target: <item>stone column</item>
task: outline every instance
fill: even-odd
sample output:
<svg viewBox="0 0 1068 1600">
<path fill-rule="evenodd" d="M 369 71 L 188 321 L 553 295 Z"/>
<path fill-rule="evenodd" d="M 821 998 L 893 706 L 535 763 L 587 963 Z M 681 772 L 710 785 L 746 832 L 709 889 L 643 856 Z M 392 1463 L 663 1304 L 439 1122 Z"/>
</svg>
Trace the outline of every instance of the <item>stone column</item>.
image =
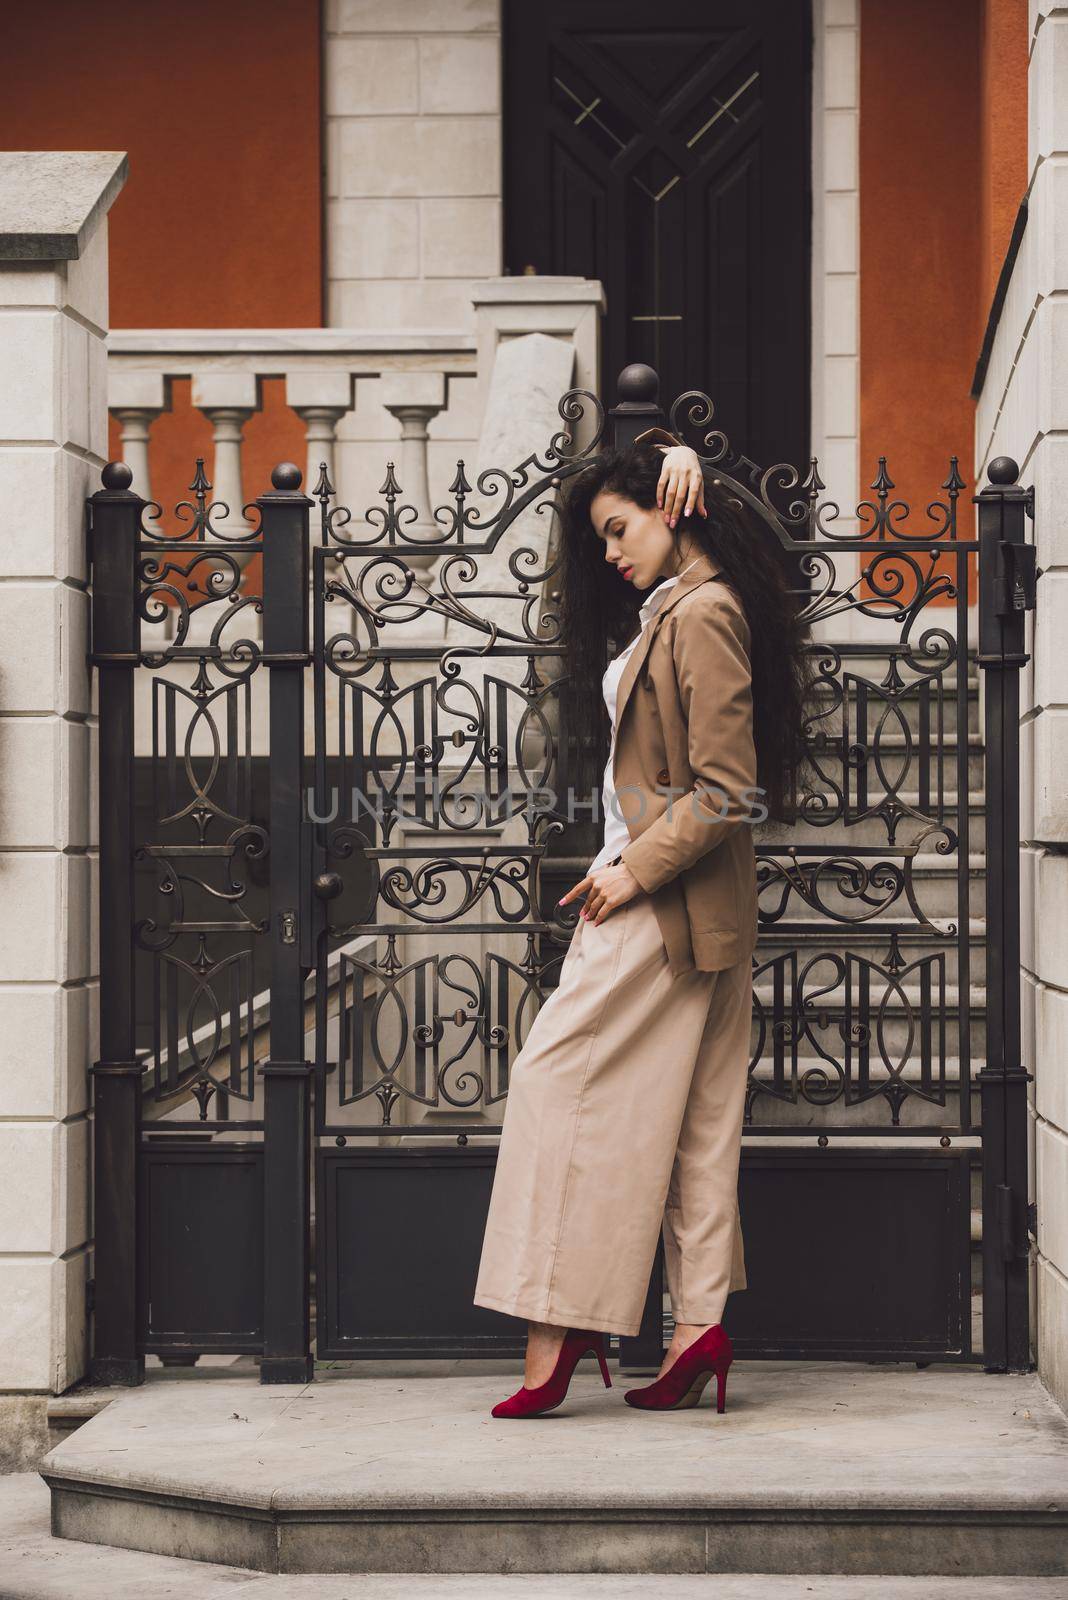
<svg viewBox="0 0 1068 1600">
<path fill-rule="evenodd" d="M 86 1296 L 91 1244 L 88 1150 L 89 1067 L 96 1055 L 97 944 L 90 917 L 96 841 L 90 777 L 96 742 L 89 673 L 85 495 L 97 486 L 106 451 L 107 212 L 127 177 L 122 153 L 34 152 L 0 154 L 0 300 L 4 323 L 0 370 L 0 633 L 5 641 L 3 710 L 0 714 L 0 848 L 6 911 L 0 922 L 0 1172 L 0 1469 L 30 1465 L 45 1440 L 47 1395 L 67 1389 L 87 1368 Z"/>
<path fill-rule="evenodd" d="M 253 412 L 260 408 L 259 381 L 253 373 L 207 373 L 194 377 L 192 384 L 192 402 L 212 423 L 214 439 L 214 458 L 211 470 L 213 501 L 225 503 L 229 511 L 212 519 L 215 530 L 234 537 L 250 533 L 253 525 L 243 513 L 244 496 L 241 456 L 244 426 Z"/>
<path fill-rule="evenodd" d="M 108 373 L 108 407 L 121 426 L 121 458 L 133 472 L 132 488 L 147 501 L 153 502 L 149 446 L 151 425 L 160 414 L 171 409 L 171 380 L 162 373 L 110 369 Z M 145 525 L 159 527 L 159 518 L 146 512 L 144 519 Z"/>
<path fill-rule="evenodd" d="M 977 414 L 976 480 L 981 482 L 990 461 L 1001 454 L 1012 455 L 1021 463 L 1021 484 L 1035 486 L 1034 521 L 1029 530 L 1041 569 L 1035 612 L 1027 617 L 1024 647 L 1031 657 L 1021 673 L 1020 798 L 1023 1065 L 1035 1075 L 1027 1090 L 1032 1101 L 1031 1200 L 1035 1207 L 1031 1264 L 1034 1350 L 1040 1378 L 1061 1407 L 1068 1407 L 1068 1094 L 1065 1055 L 1068 1030 L 1068 664 L 1062 643 L 1063 615 L 1068 599 L 1068 528 L 1063 511 L 1068 495 L 1068 391 L 1063 354 L 1068 344 L 1068 13 L 1050 0 L 1039 0 L 1030 7 L 1027 217 L 990 355 Z"/>
<path fill-rule="evenodd" d="M 445 373 L 409 372 L 384 376 L 380 386 L 382 404 L 402 425 L 398 479 L 401 487 L 400 504 L 415 507 L 417 519 L 405 523 L 400 531 L 403 538 L 410 540 L 441 538 L 443 529 L 434 521 L 429 485 L 427 453 L 428 443 L 428 423 L 444 408 L 446 401 Z M 403 559 L 416 571 L 428 571 L 438 559 L 438 552 L 429 552 L 425 557 L 406 551 Z"/>
<path fill-rule="evenodd" d="M 326 370 L 318 371 L 301 370 L 286 375 L 286 401 L 305 424 L 307 451 L 304 492 L 314 495 L 323 463 L 334 487 L 337 503 L 345 504 L 336 473 L 336 437 L 339 420 L 354 406 L 354 379 L 351 373 Z"/>
<path fill-rule="evenodd" d="M 260 408 L 260 388 L 258 376 L 247 372 L 203 373 L 193 377 L 191 389 L 192 403 L 209 419 L 213 429 L 214 455 L 209 472 L 212 484 L 210 503 L 222 503 L 227 508 L 211 517 L 213 532 L 232 539 L 250 535 L 255 525 L 244 514 L 245 499 L 241 455 L 244 427 L 252 413 Z M 186 645 L 206 642 L 219 618 L 219 607 L 210 605 L 192 612 Z M 248 638 L 259 639 L 262 629 L 262 616 L 250 610 L 244 614 L 239 632 Z M 227 552 L 243 571 L 251 556 L 232 543 Z M 228 561 L 219 565 L 232 571 Z"/>
</svg>

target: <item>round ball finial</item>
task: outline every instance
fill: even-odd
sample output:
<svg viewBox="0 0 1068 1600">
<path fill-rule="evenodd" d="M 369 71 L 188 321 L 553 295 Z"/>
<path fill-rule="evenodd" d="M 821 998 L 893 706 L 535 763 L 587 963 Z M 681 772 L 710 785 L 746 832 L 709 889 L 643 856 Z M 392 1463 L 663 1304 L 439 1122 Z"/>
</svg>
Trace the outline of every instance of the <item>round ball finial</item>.
<svg viewBox="0 0 1068 1600">
<path fill-rule="evenodd" d="M 276 490 L 294 492 L 300 489 L 302 478 L 301 469 L 295 464 L 291 462 L 283 462 L 276 465 L 273 470 L 271 476 L 272 485 Z"/>
<path fill-rule="evenodd" d="M 113 461 L 106 464 L 101 471 L 101 480 L 104 488 L 109 491 L 123 491 L 131 489 L 133 475 L 131 468 L 125 463 L 121 461 Z"/>
<path fill-rule="evenodd" d="M 1018 481 L 1020 469 L 1015 460 L 1008 456 L 998 456 L 989 463 L 987 473 L 989 481 L 993 484 L 1003 486 L 1012 485 Z"/>
<path fill-rule="evenodd" d="M 617 391 L 619 402 L 655 404 L 659 394 L 659 377 L 655 369 L 643 363 L 632 363 L 622 369 L 617 380 Z"/>
</svg>

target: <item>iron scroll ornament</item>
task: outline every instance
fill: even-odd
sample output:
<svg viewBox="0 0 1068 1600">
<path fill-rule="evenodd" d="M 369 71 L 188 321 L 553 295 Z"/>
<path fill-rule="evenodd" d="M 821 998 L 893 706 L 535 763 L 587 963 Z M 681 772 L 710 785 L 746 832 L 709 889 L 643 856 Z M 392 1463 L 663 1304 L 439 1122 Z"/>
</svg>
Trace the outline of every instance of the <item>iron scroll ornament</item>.
<svg viewBox="0 0 1068 1600">
<path fill-rule="evenodd" d="M 537 918 L 548 845 L 561 828 L 530 816 L 524 844 L 450 851 L 447 841 L 500 819 L 455 811 L 425 851 L 400 844 L 405 819 L 392 801 L 407 776 L 427 781 L 459 749 L 444 792 L 459 799 L 478 772 L 503 796 L 513 745 L 505 730 L 535 723 L 548 753 L 537 774 L 556 771 L 547 735 L 566 687 L 543 672 L 559 643 L 550 606 L 538 605 L 557 568 L 533 547 L 507 544 L 509 532 L 527 510 L 550 516 L 565 479 L 591 459 L 606 430 L 599 406 L 594 441 L 574 454 L 566 431 L 510 473 L 493 469 L 478 475 L 477 491 L 499 503 L 485 515 L 459 462 L 449 504 L 434 511 L 441 538 L 406 542 L 403 529 L 414 520 L 391 465 L 382 488 L 385 506 L 368 510 L 361 539 L 347 510 L 329 505 L 334 491 L 324 470 L 320 478 L 321 671 L 350 694 L 351 760 L 386 799 L 380 840 L 342 825 L 323 842 L 330 862 L 360 858 L 367 869 L 356 915 L 329 928 L 332 942 L 364 934 L 382 953 L 357 961 L 361 982 L 382 995 L 346 1034 L 338 1063 L 320 1055 L 321 1075 L 336 1075 L 335 1117 L 321 1128 L 339 1135 L 393 1128 L 398 1099 L 456 1113 L 493 1106 L 506 1090 L 508 1056 L 518 1036 L 511 1000 L 485 1015 L 495 958 L 430 957 L 406 964 L 397 943 L 416 926 L 449 933 L 451 946 L 495 928 L 525 935 L 525 948 L 502 966 L 525 1006 L 544 990 L 544 940 L 555 968 L 568 928 Z M 757 1019 L 747 1122 L 764 1099 L 842 1108 L 880 1099 L 896 1128 L 911 1097 L 949 1109 L 946 1032 L 960 1026 L 959 996 L 948 996 L 946 959 L 967 960 L 967 915 L 939 916 L 926 907 L 920 868 L 933 860 L 959 872 L 962 804 L 967 807 L 967 764 L 952 741 L 951 712 L 962 708 L 957 638 L 974 543 L 958 535 L 958 499 L 964 486 L 956 457 L 917 531 L 881 457 L 871 499 L 860 501 L 850 530 L 811 461 L 804 478 L 788 463 L 760 469 L 716 430 L 710 397 L 690 390 L 670 408 L 673 432 L 700 427 L 703 465 L 728 483 L 738 505 L 775 537 L 807 586 L 801 614 L 815 630 L 854 614 L 882 629 L 881 671 L 856 671 L 844 647 L 820 641 L 813 646 L 823 700 L 809 726 L 810 785 L 800 797 L 799 820 L 808 841 L 758 847 L 763 935 L 808 953 L 784 980 L 783 955 L 757 968 Z M 479 643 L 445 647 L 432 656 L 436 675 L 401 686 L 404 645 L 379 646 L 378 634 L 425 620 L 472 631 Z M 946 1004 L 916 1072 L 901 1058 L 898 1035 L 914 1036 L 916 1014 L 934 993 Z M 518 685 L 487 677 L 481 694 L 463 674 L 473 660 L 521 658 L 526 673 Z M 378 1036 L 379 1025 L 392 1038 L 402 1031 L 422 1053 L 410 1093 L 395 1056 Z M 880 832 L 883 840 L 854 847 L 816 844 L 812 835 L 834 826 Z M 439 560 L 432 592 L 405 563 L 404 554 L 431 548 Z M 479 586 L 479 562 L 504 547 L 506 585 Z M 785 1075 L 761 1062 L 761 1044 L 772 1038 L 795 1066 Z M 378 1124 L 345 1121 L 348 1110 L 377 1096 L 383 1112 Z M 424 1021 L 409 1028 L 397 1022 L 406 982 Z M 572 423 L 590 396 L 575 390 L 561 401 L 560 416 Z M 351 627 L 328 631 L 325 608 L 339 604 L 351 610 Z M 517 710 L 494 721 L 491 691 L 514 696 Z M 932 607 L 957 606 L 958 631 L 930 619 Z M 509 600 L 521 609 L 512 627 L 485 609 Z M 484 1120 L 449 1122 L 440 1131 L 492 1132 Z M 853 936 L 870 950 L 843 963 L 842 942 Z M 466 1060 L 465 1094 L 443 1080 Z M 970 1117 L 962 1079 L 958 1080 L 961 1124 Z M 407 714 L 426 731 L 409 739 L 403 731 Z M 937 946 L 910 963 L 905 946 Z M 828 924 L 834 931 L 834 950 L 818 951 Z M 394 739 L 389 761 L 380 761 L 387 728 Z M 968 1050 L 960 1040 L 956 1058 L 966 1076 Z M 450 733 L 438 732 L 437 716 L 456 719 Z M 357 575 L 346 570 L 355 555 L 365 559 Z M 774 991 L 768 1015 L 761 979 Z M 802 1042 L 815 1059 L 805 1068 Z"/>
<path fill-rule="evenodd" d="M 358 936 L 381 949 L 332 979 L 335 998 L 358 970 L 368 1003 L 358 1031 L 346 1009 L 347 1062 L 318 1050 L 323 1105 L 330 1087 L 339 1131 L 394 1129 L 397 1100 L 453 1113 L 466 1131 L 491 1132 L 484 1113 L 507 1093 L 508 1060 L 567 943 L 568 925 L 539 915 L 547 852 L 565 824 L 521 804 L 560 773 L 555 737 L 567 684 L 547 669 L 560 652 L 548 535 L 522 543 L 521 518 L 548 531 L 561 487 L 603 446 L 608 418 L 594 396 L 576 389 L 559 402 L 563 428 L 510 472 L 490 467 L 471 484 L 460 461 L 432 541 L 405 537 L 416 517 L 390 464 L 380 498 L 357 526 L 321 471 L 312 658 L 318 708 L 332 683 L 349 765 L 385 804 L 379 832 L 316 822 L 323 871 L 335 871 L 346 891 L 327 909 L 320 955 Z M 802 612 L 814 629 L 853 613 L 885 630 L 879 672 L 856 670 L 841 644 L 814 645 L 822 702 L 809 727 L 810 785 L 799 800 L 804 840 L 758 847 L 763 939 L 808 953 L 792 970 L 785 950 L 759 966 L 749 1119 L 764 1098 L 846 1107 L 880 1095 L 896 1127 L 911 1094 L 946 1105 L 945 1049 L 907 1086 L 896 1044 L 879 1022 L 880 995 L 895 1001 L 897 1026 L 908 1034 L 926 995 L 947 992 L 943 976 L 909 962 L 904 946 L 928 944 L 957 961 L 956 1027 L 967 979 L 967 894 L 949 918 L 925 908 L 918 864 L 934 858 L 959 871 L 968 801 L 967 746 L 953 746 L 952 713 L 963 711 L 960 618 L 973 543 L 959 538 L 957 459 L 917 533 L 881 458 L 871 500 L 861 501 L 850 533 L 812 462 L 803 478 L 787 463 L 761 470 L 716 430 L 710 397 L 690 390 L 670 407 L 673 430 L 702 429 L 702 460 L 757 522 L 772 533 L 808 585 Z M 186 973 L 184 1033 L 205 1119 L 214 1086 L 249 1094 L 249 1028 L 217 988 L 234 964 L 208 941 L 262 936 L 263 917 L 243 910 L 247 877 L 267 861 L 268 831 L 244 798 L 236 808 L 217 798 L 251 750 L 233 745 L 263 652 L 255 637 L 237 637 L 232 618 L 262 612 L 262 597 L 244 592 L 244 556 L 263 551 L 259 528 L 238 539 L 221 538 L 201 462 L 173 536 L 143 507 L 138 547 L 138 614 L 149 635 L 176 609 L 174 638 L 138 656 L 154 675 L 161 742 L 155 756 L 179 790 L 158 811 L 154 837 L 139 842 L 139 859 L 157 864 L 157 913 L 137 921 L 141 953 Z M 444 772 L 442 808 L 424 847 L 403 844 L 402 780 L 415 776 L 417 789 Z M 402 961 L 397 941 L 420 927 L 449 936 L 454 948 L 410 964 Z M 495 930 L 519 937 L 521 949 L 472 959 L 455 942 Z M 503 823 L 514 796 L 523 839 L 496 845 L 457 842 Z M 190 1082 L 177 1047 L 156 1075 L 160 1095 Z M 851 848 L 813 841 L 834 825 L 865 831 L 871 841 Z M 406 651 L 403 631 L 435 627 L 442 644 Z M 376 1099 L 380 1120 L 354 1127 L 347 1109 Z M 948 600 L 957 602 L 958 630 L 925 621 Z M 324 813 L 325 747 L 316 754 L 315 813 Z M 858 965 L 841 962 L 842 940 L 852 937 L 867 948 Z M 592 408 L 591 441 L 574 449 L 572 429 Z M 400 1062 L 385 1033 L 407 1037 L 417 1059 Z M 430 555 L 437 565 L 432 587 L 406 557 Z M 191 641 L 193 618 L 214 606 L 212 628 Z M 189 894 L 227 912 L 189 916 Z M 216 1067 L 239 1039 L 240 1074 Z M 797 1070 L 767 1072 L 761 1045 Z M 166 836 L 192 826 L 181 861 Z M 489 804 L 478 814 L 469 793 L 478 776 Z M 821 1068 L 795 1067 L 806 1041 Z M 184 717 L 185 750 L 166 741 Z M 826 927 L 834 928 L 834 952 L 818 950 Z M 422 659 L 432 671 L 403 683 Z M 854 571 L 838 576 L 843 558 L 856 556 Z M 768 1010 L 761 978 L 775 990 Z M 326 624 L 340 609 L 348 625 Z"/>
</svg>

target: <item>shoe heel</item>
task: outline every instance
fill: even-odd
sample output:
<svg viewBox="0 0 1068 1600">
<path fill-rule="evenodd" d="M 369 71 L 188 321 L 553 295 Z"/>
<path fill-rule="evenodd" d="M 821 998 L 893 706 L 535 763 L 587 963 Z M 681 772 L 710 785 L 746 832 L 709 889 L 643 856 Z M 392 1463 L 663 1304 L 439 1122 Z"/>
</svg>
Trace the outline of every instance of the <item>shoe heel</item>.
<svg viewBox="0 0 1068 1600">
<path fill-rule="evenodd" d="M 727 1376 L 729 1369 L 729 1365 L 716 1369 L 717 1392 L 716 1397 L 716 1409 L 718 1414 L 723 1414 L 725 1410 L 725 1393 Z"/>
<path fill-rule="evenodd" d="M 608 1388 L 612 1386 L 610 1374 L 608 1368 L 603 1344 L 594 1347 L 596 1353 L 605 1387 Z"/>
</svg>

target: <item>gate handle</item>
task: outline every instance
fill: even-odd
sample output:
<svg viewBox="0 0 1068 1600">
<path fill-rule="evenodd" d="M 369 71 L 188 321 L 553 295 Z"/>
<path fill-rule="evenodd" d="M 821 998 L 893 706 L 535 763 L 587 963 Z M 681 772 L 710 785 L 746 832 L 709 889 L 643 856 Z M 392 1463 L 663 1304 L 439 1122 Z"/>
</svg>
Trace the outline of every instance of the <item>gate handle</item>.
<svg viewBox="0 0 1068 1600">
<path fill-rule="evenodd" d="M 326 871 L 317 875 L 313 882 L 314 893 L 321 901 L 329 901 L 341 894 L 343 887 L 342 877 L 338 873 L 331 871 Z"/>
</svg>

